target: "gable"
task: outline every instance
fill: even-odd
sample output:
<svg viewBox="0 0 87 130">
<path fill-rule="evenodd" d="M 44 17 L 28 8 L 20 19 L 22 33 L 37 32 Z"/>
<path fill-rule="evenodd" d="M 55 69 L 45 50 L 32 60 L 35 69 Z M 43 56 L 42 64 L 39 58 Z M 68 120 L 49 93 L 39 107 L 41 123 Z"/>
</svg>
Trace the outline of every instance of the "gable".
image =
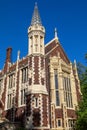
<svg viewBox="0 0 87 130">
<path fill-rule="evenodd" d="M 45 47 L 45 55 L 49 57 L 52 56 L 56 56 L 60 55 L 61 59 L 67 63 L 70 63 L 70 61 L 67 56 L 64 50 L 59 42 L 57 38 L 56 38 L 51 41 L 53 42 L 48 43 Z"/>
</svg>

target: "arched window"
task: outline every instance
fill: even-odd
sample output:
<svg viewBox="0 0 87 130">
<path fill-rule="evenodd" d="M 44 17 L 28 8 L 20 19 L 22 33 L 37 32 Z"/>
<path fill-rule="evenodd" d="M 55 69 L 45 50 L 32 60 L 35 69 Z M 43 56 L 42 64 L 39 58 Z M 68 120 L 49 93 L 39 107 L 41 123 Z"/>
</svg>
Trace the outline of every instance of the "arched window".
<svg viewBox="0 0 87 130">
<path fill-rule="evenodd" d="M 22 83 L 25 83 L 28 79 L 28 67 L 26 67 L 22 69 Z"/>
<path fill-rule="evenodd" d="M 58 70 L 56 68 L 54 71 L 54 75 L 55 87 L 55 92 L 56 102 L 56 106 L 60 106 L 59 91 L 58 80 Z"/>
<path fill-rule="evenodd" d="M 72 102 L 72 98 L 71 85 L 70 78 L 69 77 L 65 77 L 64 76 L 63 81 L 64 95 L 64 100 L 66 103 L 67 107 L 68 107 L 72 108 L 73 106 Z"/>
</svg>

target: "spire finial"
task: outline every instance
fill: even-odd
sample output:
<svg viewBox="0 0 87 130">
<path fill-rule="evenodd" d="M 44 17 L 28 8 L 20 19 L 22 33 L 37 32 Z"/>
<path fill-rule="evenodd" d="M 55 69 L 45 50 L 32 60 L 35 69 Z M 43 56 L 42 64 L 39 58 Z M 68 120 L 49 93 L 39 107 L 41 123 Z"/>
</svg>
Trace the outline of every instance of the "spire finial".
<svg viewBox="0 0 87 130">
<path fill-rule="evenodd" d="M 17 58 L 18 61 L 20 58 L 20 51 L 18 51 Z"/>
<path fill-rule="evenodd" d="M 37 2 L 35 2 L 35 7 L 37 7 Z"/>
<path fill-rule="evenodd" d="M 35 5 L 33 14 L 31 22 L 31 26 L 34 25 L 39 24 L 37 25 L 42 25 L 41 20 L 38 9 L 37 2 L 35 2 Z"/>
<path fill-rule="evenodd" d="M 74 61 L 75 69 L 77 67 L 75 58 Z"/>
<path fill-rule="evenodd" d="M 55 28 L 55 38 L 57 38 L 57 28 Z"/>
<path fill-rule="evenodd" d="M 55 38 L 57 38 L 58 40 L 57 29 L 58 28 L 55 28 L 54 33 Z"/>
</svg>

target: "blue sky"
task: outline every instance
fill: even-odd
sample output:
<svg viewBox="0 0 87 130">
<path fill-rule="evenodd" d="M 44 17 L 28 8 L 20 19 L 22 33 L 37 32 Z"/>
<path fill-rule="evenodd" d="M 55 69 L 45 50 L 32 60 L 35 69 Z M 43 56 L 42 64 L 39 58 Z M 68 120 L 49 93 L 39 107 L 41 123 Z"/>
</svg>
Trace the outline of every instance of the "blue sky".
<svg viewBox="0 0 87 130">
<path fill-rule="evenodd" d="M 75 58 L 77 62 L 81 62 L 83 64 L 87 64 L 84 62 L 86 62 L 84 58 L 85 53 L 87 53 L 87 0 L 36 0 L 0 0 L 0 69 L 2 69 L 5 61 L 6 55 L 6 48 L 11 47 L 12 47 L 13 50 L 12 55 L 12 61 L 15 62 L 16 60 L 17 55 L 17 51 L 20 50 L 21 51 L 20 56 L 22 57 L 27 55 L 28 47 L 28 43 L 27 30 L 30 24 L 32 16 L 35 3 L 36 1 L 38 4 L 38 6 L 42 22 L 46 30 L 45 43 L 46 43 L 53 39 L 54 37 L 54 28 L 56 27 L 58 31 L 58 35 L 60 42 L 69 58 L 73 63 L 73 61 Z"/>
</svg>

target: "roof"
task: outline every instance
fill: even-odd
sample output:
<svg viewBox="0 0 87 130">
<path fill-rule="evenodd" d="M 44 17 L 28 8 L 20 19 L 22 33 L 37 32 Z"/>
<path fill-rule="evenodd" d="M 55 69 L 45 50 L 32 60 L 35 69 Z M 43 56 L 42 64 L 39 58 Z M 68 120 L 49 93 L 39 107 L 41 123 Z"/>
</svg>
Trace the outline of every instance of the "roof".
<svg viewBox="0 0 87 130">
<path fill-rule="evenodd" d="M 60 54 L 60 56 L 63 60 L 64 61 L 67 63 L 70 63 L 70 61 L 67 56 L 65 52 L 58 39 L 56 38 L 54 38 L 54 39 L 50 41 L 50 42 L 45 45 L 45 52 L 46 56 L 54 56 L 55 54 L 57 57 L 59 52 Z"/>
<path fill-rule="evenodd" d="M 31 22 L 31 26 L 34 25 L 39 24 L 37 25 L 42 25 L 41 19 L 39 13 L 37 3 L 35 3 L 34 11 L 33 14 Z"/>
</svg>

